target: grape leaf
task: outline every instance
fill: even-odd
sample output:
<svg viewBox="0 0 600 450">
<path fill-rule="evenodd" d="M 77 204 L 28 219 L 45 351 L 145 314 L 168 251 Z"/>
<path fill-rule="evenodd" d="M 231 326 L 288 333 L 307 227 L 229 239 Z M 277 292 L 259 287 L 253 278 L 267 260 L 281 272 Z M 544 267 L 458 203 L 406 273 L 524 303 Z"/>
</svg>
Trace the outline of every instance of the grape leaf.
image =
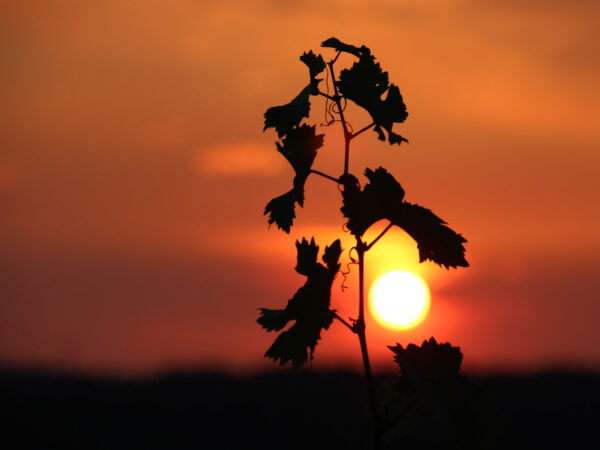
<svg viewBox="0 0 600 450">
<path fill-rule="evenodd" d="M 410 343 L 405 349 L 399 344 L 389 347 L 394 354 L 395 362 L 400 366 L 400 377 L 395 383 L 396 396 L 391 401 L 411 398 L 417 414 L 413 415 L 411 422 L 398 423 L 388 433 L 392 434 L 396 433 L 404 445 L 416 448 L 499 448 L 499 418 L 496 410 L 482 387 L 463 376 L 459 372 L 463 356 L 459 347 L 455 347 L 448 343 L 438 343 L 433 337 L 419 346 Z M 426 433 L 432 429 L 437 429 L 438 433 Z"/>
<path fill-rule="evenodd" d="M 326 267 L 316 260 L 318 249 L 313 238 L 310 243 L 305 238 L 300 242 L 296 241 L 298 263 L 296 267 L 297 272 L 307 277 L 306 282 L 289 301 L 285 309 L 279 310 L 260 308 L 260 315 L 257 321 L 266 331 L 280 331 L 291 321 L 296 321 L 290 328 L 282 332 L 267 351 L 264 356 L 280 362 L 281 366 L 291 361 L 293 367 L 298 367 L 307 362 L 309 355 L 311 359 L 323 329 L 328 329 L 333 320 L 334 311 L 330 310 L 330 299 L 332 283 L 339 269 L 339 258 L 341 251 L 341 245 L 339 240 L 334 241 L 325 251 Z"/>
<path fill-rule="evenodd" d="M 369 50 L 365 47 L 359 48 L 352 45 L 346 44 L 342 42 L 338 39 L 333 37 L 322 42 L 320 46 L 325 47 L 332 48 L 339 52 L 344 52 L 352 54 L 360 58 L 361 52 L 365 49 Z"/>
<path fill-rule="evenodd" d="M 304 203 L 304 186 L 309 174 L 318 150 L 323 144 L 324 135 L 316 135 L 316 127 L 304 124 L 298 127 L 293 128 L 281 142 L 276 142 L 277 149 L 287 160 L 295 171 L 295 176 L 293 182 L 293 189 L 281 196 L 275 198 L 266 205 L 264 215 L 269 215 L 269 224 L 276 223 L 279 228 L 288 233 L 295 217 L 295 204 L 297 203 L 302 207 Z"/>
<path fill-rule="evenodd" d="M 310 78 L 311 86 L 311 95 L 318 95 L 318 85 L 321 80 L 315 77 L 322 72 L 325 68 L 325 63 L 321 55 L 316 55 L 311 49 L 309 52 L 305 52 L 299 59 L 305 64 L 306 64 L 309 69 Z"/>
<path fill-rule="evenodd" d="M 298 126 L 303 118 L 309 118 L 310 106 L 309 96 L 318 94 L 318 85 L 321 80 L 315 77 L 325 69 L 325 63 L 321 55 L 316 55 L 311 51 L 303 53 L 300 59 L 309 68 L 310 82 L 294 99 L 287 104 L 269 108 L 264 114 L 265 122 L 263 132 L 269 128 L 275 128 L 280 138 L 288 134 L 293 128 Z"/>
<path fill-rule="evenodd" d="M 385 218 L 401 204 L 404 198 L 404 190 L 391 174 L 381 167 L 374 171 L 367 168 L 365 174 L 370 181 L 361 192 L 357 179 L 352 176 L 344 180 L 343 203 L 341 210 L 344 216 L 348 218 L 347 227 L 355 236 L 362 236 L 367 229 L 376 222 Z"/>
<path fill-rule="evenodd" d="M 319 248 L 316 244 L 313 237 L 309 243 L 304 237 L 302 241 L 296 241 L 297 255 L 297 264 L 295 268 L 296 272 L 303 275 L 307 275 L 317 262 L 317 257 Z"/>
<path fill-rule="evenodd" d="M 263 215 L 269 215 L 268 223 L 270 225 L 274 223 L 282 230 L 289 234 L 295 215 L 296 191 L 293 189 L 282 195 L 271 200 L 266 206 Z"/>
<path fill-rule="evenodd" d="M 341 244 L 339 239 L 334 241 L 331 246 L 326 247 L 322 258 L 325 263 L 330 271 L 338 272 L 340 268 L 339 259 L 342 251 Z"/>
<path fill-rule="evenodd" d="M 264 114 L 265 121 L 263 131 L 274 127 L 280 138 L 290 132 L 294 127 L 298 126 L 303 118 L 309 118 L 310 105 L 309 98 L 312 88 L 311 83 L 304 88 L 292 101 L 285 105 L 270 107 Z"/>
<path fill-rule="evenodd" d="M 441 219 L 430 210 L 404 201 L 397 213 L 392 215 L 391 222 L 406 231 L 418 244 L 420 262 L 430 260 L 445 268 L 461 266 L 469 267 L 464 255 L 465 250 L 463 244 L 467 242 L 463 236 L 455 232 L 446 226 L 446 222 Z"/>
<path fill-rule="evenodd" d="M 316 135 L 316 127 L 304 124 L 291 130 L 281 143 L 277 142 L 277 150 L 286 158 L 293 168 L 296 174 L 294 180 L 294 188 L 297 193 L 297 202 L 303 207 L 304 193 L 304 185 L 309 174 L 318 150 L 323 144 L 324 134 Z"/>
<path fill-rule="evenodd" d="M 377 63 L 369 48 L 365 46 L 359 47 L 346 44 L 335 38 L 330 38 L 322 43 L 322 47 L 331 47 L 338 51 L 350 53 L 359 58 L 351 68 L 342 70 L 337 84 L 342 95 L 367 110 L 375 124 L 375 130 L 380 140 L 385 140 L 384 128 L 388 134 L 388 141 L 391 145 L 409 141 L 392 131 L 393 123 L 403 123 L 408 115 L 403 99 L 397 86 L 389 83 L 388 72 L 383 71 L 379 63 Z"/>
<path fill-rule="evenodd" d="M 357 179 L 350 175 L 343 179 L 343 204 L 341 211 L 348 220 L 347 226 L 351 233 L 358 237 L 362 236 L 369 227 L 381 219 L 386 219 L 408 233 L 417 243 L 420 261 L 430 260 L 439 265 L 446 268 L 462 266 L 467 268 L 468 264 L 464 256 L 465 250 L 463 243 L 467 242 L 464 237 L 447 227 L 445 222 L 428 209 L 404 201 L 404 191 L 400 184 L 384 168 L 380 167 L 374 171 L 367 168 L 365 174 L 370 182 L 361 190 Z"/>
<path fill-rule="evenodd" d="M 438 344 L 432 336 L 428 341 L 425 339 L 420 347 L 414 344 L 410 344 L 405 348 L 399 344 L 387 347 L 394 353 L 394 360 L 400 367 L 402 376 L 407 378 L 411 382 L 416 379 L 423 381 L 435 382 L 454 378 L 458 375 L 463 356 L 459 347 L 454 347 L 449 343 Z"/>
</svg>

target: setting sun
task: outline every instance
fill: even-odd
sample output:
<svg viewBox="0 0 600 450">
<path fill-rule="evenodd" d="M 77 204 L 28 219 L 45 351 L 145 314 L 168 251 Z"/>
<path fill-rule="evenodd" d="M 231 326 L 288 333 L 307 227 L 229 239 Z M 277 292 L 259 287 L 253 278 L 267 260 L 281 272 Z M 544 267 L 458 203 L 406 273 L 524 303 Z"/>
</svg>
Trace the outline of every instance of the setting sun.
<svg viewBox="0 0 600 450">
<path fill-rule="evenodd" d="M 422 322 L 428 313 L 430 302 L 429 290 L 426 284 L 418 275 L 405 271 L 393 271 L 380 276 L 371 287 L 369 298 L 369 304 L 371 312 L 378 322 L 387 327 L 399 330 L 412 328 Z"/>
</svg>

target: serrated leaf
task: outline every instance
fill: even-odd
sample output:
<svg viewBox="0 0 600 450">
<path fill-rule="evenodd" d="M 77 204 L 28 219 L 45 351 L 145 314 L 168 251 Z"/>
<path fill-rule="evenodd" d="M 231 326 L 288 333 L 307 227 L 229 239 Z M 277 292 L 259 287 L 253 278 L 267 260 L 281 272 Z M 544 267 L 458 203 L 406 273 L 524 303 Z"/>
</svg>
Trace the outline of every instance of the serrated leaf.
<svg viewBox="0 0 600 450">
<path fill-rule="evenodd" d="M 301 241 L 296 241 L 297 255 L 297 264 L 295 269 L 298 273 L 303 275 L 307 275 L 317 262 L 317 258 L 319 247 L 317 246 L 313 237 L 309 243 L 304 237 Z"/>
<path fill-rule="evenodd" d="M 408 116 L 405 105 L 398 87 L 389 83 L 388 72 L 383 71 L 368 48 L 364 46 L 359 49 L 354 46 L 349 46 L 336 40 L 328 40 L 326 46 L 351 53 L 358 57 L 359 61 L 355 62 L 351 68 L 342 70 L 337 84 L 342 95 L 367 110 L 376 125 L 375 129 L 380 140 L 384 140 L 383 129 L 387 131 L 389 144 L 399 144 L 408 140 L 392 132 L 393 123 L 403 123 Z"/>
<path fill-rule="evenodd" d="M 344 179 L 342 214 L 348 219 L 347 226 L 351 233 L 358 237 L 362 236 L 369 227 L 381 219 L 386 219 L 408 233 L 417 243 L 420 261 L 430 260 L 437 264 L 446 268 L 462 266 L 467 268 L 468 264 L 464 256 L 465 250 L 463 244 L 467 241 L 464 237 L 447 227 L 445 222 L 428 209 L 404 201 L 404 190 L 391 174 L 381 167 L 374 171 L 367 168 L 365 174 L 370 182 L 361 190 L 356 179 L 351 176 Z"/>
<path fill-rule="evenodd" d="M 310 77 L 313 78 L 322 72 L 325 68 L 325 63 L 321 54 L 316 54 L 311 50 L 308 52 L 304 52 L 300 59 L 304 63 L 306 64 L 309 69 Z"/>
<path fill-rule="evenodd" d="M 331 271 L 337 272 L 340 269 L 339 258 L 342 252 L 341 243 L 339 239 L 333 243 L 325 248 L 324 253 L 322 257 L 323 261 Z"/>
<path fill-rule="evenodd" d="M 377 134 L 378 136 L 378 140 L 383 141 L 385 141 L 385 135 L 382 128 L 380 126 L 376 125 L 373 129 Z"/>
<path fill-rule="evenodd" d="M 268 223 L 270 225 L 274 223 L 282 230 L 289 234 L 295 215 L 296 191 L 293 189 L 282 195 L 271 200 L 266 206 L 263 215 L 269 215 Z"/>
<path fill-rule="evenodd" d="M 352 45 L 346 44 L 342 42 L 338 39 L 333 37 L 322 42 L 321 45 L 323 47 L 332 48 L 340 52 L 344 52 L 352 54 L 360 58 L 361 53 L 365 48 L 368 52 L 368 48 L 365 47 L 359 48 Z"/>
<path fill-rule="evenodd" d="M 404 421 L 406 416 L 400 416 L 390 434 L 396 434 L 403 444 L 412 448 L 497 448 L 500 421 L 497 412 L 482 387 L 463 376 L 459 373 L 462 357 L 461 349 L 448 343 L 437 343 L 433 337 L 419 346 L 410 343 L 406 348 L 399 344 L 390 348 L 394 354 L 394 358 L 400 369 L 400 376 L 395 383 L 396 397 L 402 402 L 403 397 L 412 399 L 414 413 L 410 421 Z M 430 429 L 436 429 L 439 433 L 422 433 Z"/>
<path fill-rule="evenodd" d="M 312 88 L 312 83 L 304 88 L 292 101 L 285 105 L 270 107 L 264 114 L 265 121 L 263 131 L 269 128 L 275 128 L 280 138 L 290 132 L 294 127 L 298 126 L 303 118 L 309 118 L 310 104 L 309 99 Z"/>
<path fill-rule="evenodd" d="M 296 242 L 298 257 L 297 271 L 307 277 L 306 282 L 289 301 L 284 310 L 276 310 L 261 308 L 257 322 L 268 331 L 281 331 L 290 321 L 296 321 L 290 328 L 282 332 L 267 351 L 264 356 L 280 362 L 281 366 L 290 361 L 295 368 L 303 365 L 312 356 L 323 329 L 328 329 L 333 320 L 334 311 L 330 310 L 330 299 L 332 283 L 339 269 L 339 264 L 325 266 L 315 260 L 319 249 L 312 238 L 310 244 L 305 238 L 300 242 Z M 341 249 L 339 239 L 327 247 L 325 259 L 332 262 L 337 248 Z"/>
<path fill-rule="evenodd" d="M 391 131 L 389 131 L 388 134 L 389 143 L 393 145 L 393 144 L 397 144 L 399 145 L 403 142 L 409 143 L 407 142 L 409 141 L 402 136 Z M 385 139 L 380 139 L 382 140 L 386 139 L 384 138 Z"/>
<path fill-rule="evenodd" d="M 309 174 L 318 149 L 323 145 L 323 135 L 316 135 L 314 126 L 304 125 L 293 128 L 281 142 L 276 142 L 277 149 L 287 160 L 295 171 L 295 176 L 293 182 L 293 189 L 281 196 L 275 198 L 268 203 L 263 214 L 269 214 L 269 224 L 276 223 L 279 228 L 288 233 L 295 217 L 295 204 L 304 205 L 304 186 Z"/>
<path fill-rule="evenodd" d="M 402 203 L 404 196 L 404 191 L 395 178 L 381 167 L 374 171 L 367 168 L 365 174 L 370 181 L 361 191 L 356 178 L 350 179 L 344 184 L 343 197 L 343 205 L 341 209 L 344 216 L 348 218 L 347 227 L 355 236 L 362 236 L 369 227 L 381 219 L 388 218 L 389 213 Z"/>
<path fill-rule="evenodd" d="M 316 55 L 311 49 L 309 52 L 304 52 L 300 59 L 309 69 L 310 78 L 311 86 L 311 95 L 318 95 L 318 85 L 321 80 L 315 77 L 322 72 L 325 68 L 325 63 L 322 56 L 320 54 Z"/>
<path fill-rule="evenodd" d="M 461 266 L 465 268 L 469 265 L 464 256 L 465 250 L 463 243 L 467 242 L 463 236 L 455 232 L 446 226 L 446 222 L 441 219 L 430 210 L 415 204 L 404 202 L 390 220 L 407 232 L 418 244 L 420 262 L 430 260 L 445 268 Z"/>
<path fill-rule="evenodd" d="M 304 185 L 309 174 L 318 150 L 323 144 L 324 134 L 316 135 L 315 126 L 310 126 L 305 124 L 291 130 L 281 143 L 277 142 L 277 149 L 288 161 L 295 171 L 294 188 L 296 190 L 298 203 L 303 207 L 304 193 Z"/>
<path fill-rule="evenodd" d="M 388 73 L 382 70 L 379 63 L 375 63 L 374 58 L 370 56 L 366 57 L 362 56 L 350 69 L 345 69 L 340 72 L 338 84 L 341 94 L 366 109 L 370 113 L 378 110 L 381 97 L 389 88 L 389 84 Z"/>
<path fill-rule="evenodd" d="M 428 341 L 425 339 L 420 347 L 414 344 L 410 344 L 405 348 L 399 344 L 387 347 L 394 353 L 394 360 L 399 366 L 401 370 L 402 376 L 406 376 L 412 383 L 415 378 L 422 382 L 433 382 L 446 380 L 454 378 L 458 376 L 459 371 L 463 356 L 459 347 L 454 347 L 449 343 L 438 344 L 432 336 Z"/>
</svg>

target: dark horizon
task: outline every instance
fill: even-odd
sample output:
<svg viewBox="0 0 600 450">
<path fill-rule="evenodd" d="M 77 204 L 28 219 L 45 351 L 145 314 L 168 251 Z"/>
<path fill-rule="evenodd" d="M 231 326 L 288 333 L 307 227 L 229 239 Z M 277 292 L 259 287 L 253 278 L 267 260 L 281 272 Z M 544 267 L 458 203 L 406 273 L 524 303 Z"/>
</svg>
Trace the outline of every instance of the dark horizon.
<svg viewBox="0 0 600 450">
<path fill-rule="evenodd" d="M 8 373 L 0 369 L 0 409 L 5 421 L 4 442 L 20 442 L 22 448 L 42 449 L 87 448 L 155 448 L 188 449 L 210 445 L 214 449 L 259 446 L 266 449 L 281 448 L 281 442 L 286 442 L 286 448 L 365 448 L 370 440 L 366 410 L 366 388 L 364 376 L 358 372 L 339 371 L 323 373 L 308 370 L 271 372 L 250 377 L 228 376 L 216 373 L 178 374 L 140 381 L 74 377 L 70 376 Z M 595 426 L 600 400 L 600 376 L 569 373 L 556 373 L 528 377 L 492 376 L 475 379 L 484 390 L 477 411 L 483 418 L 473 425 L 473 432 L 481 433 L 487 448 L 585 448 L 597 440 Z M 389 386 L 395 375 L 377 376 L 378 386 Z M 413 438 L 400 430 L 394 439 L 407 445 Z"/>
</svg>

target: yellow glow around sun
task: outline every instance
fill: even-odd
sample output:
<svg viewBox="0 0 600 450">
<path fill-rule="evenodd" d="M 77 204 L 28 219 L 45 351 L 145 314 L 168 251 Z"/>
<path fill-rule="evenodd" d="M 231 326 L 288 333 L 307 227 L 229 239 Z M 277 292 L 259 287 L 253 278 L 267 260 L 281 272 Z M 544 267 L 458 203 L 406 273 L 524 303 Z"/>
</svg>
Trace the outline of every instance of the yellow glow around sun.
<svg viewBox="0 0 600 450">
<path fill-rule="evenodd" d="M 379 277 L 371 287 L 369 298 L 369 304 L 371 312 L 377 321 L 386 327 L 398 330 L 407 329 L 414 327 L 423 321 L 428 312 L 430 304 L 430 294 L 427 285 L 418 275 L 405 271 L 391 271 Z"/>
</svg>

